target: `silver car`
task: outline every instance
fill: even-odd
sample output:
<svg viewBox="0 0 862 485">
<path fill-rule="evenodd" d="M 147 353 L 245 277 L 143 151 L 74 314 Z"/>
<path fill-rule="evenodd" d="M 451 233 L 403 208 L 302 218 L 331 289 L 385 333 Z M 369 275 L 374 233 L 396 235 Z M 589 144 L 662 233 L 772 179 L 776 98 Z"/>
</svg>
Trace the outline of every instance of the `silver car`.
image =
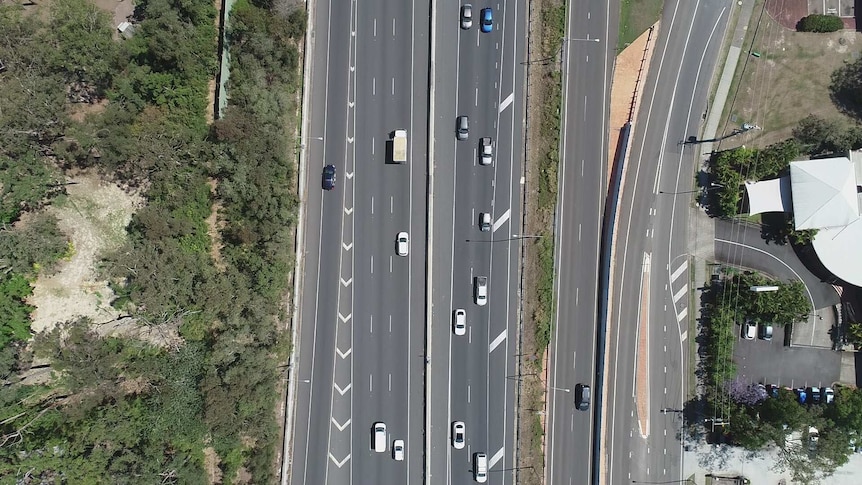
<svg viewBox="0 0 862 485">
<path fill-rule="evenodd" d="M 480 139 L 480 164 L 484 166 L 492 165 L 493 160 L 493 142 L 491 137 L 484 137 Z"/>
<path fill-rule="evenodd" d="M 468 116 L 462 115 L 457 117 L 456 124 L 456 138 L 460 141 L 467 140 L 469 135 L 469 121 Z"/>
<path fill-rule="evenodd" d="M 466 4 L 461 7 L 460 24 L 462 29 L 470 29 L 472 26 L 472 4 Z"/>
</svg>

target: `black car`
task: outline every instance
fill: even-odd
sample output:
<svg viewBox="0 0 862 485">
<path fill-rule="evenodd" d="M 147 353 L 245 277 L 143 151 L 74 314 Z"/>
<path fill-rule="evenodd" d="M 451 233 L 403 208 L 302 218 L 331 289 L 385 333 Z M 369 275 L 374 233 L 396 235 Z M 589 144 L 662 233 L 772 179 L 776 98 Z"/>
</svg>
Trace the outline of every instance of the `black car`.
<svg viewBox="0 0 862 485">
<path fill-rule="evenodd" d="M 576 396 L 575 403 L 577 408 L 582 411 L 585 411 L 589 409 L 591 396 L 591 390 L 589 385 L 583 384 L 577 384 L 576 389 Z"/>
<path fill-rule="evenodd" d="M 322 179 L 322 186 L 324 190 L 330 190 L 334 189 L 336 181 L 336 169 L 334 165 L 326 165 L 323 170 Z"/>
</svg>

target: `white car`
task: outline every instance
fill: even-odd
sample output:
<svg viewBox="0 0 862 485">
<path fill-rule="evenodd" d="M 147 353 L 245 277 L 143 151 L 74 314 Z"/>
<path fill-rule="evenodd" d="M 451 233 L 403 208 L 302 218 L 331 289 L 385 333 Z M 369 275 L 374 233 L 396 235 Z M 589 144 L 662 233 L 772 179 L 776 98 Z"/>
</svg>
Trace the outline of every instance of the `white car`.
<svg viewBox="0 0 862 485">
<path fill-rule="evenodd" d="M 404 449 L 405 447 L 404 440 L 399 439 L 394 441 L 392 446 L 393 458 L 397 461 L 404 461 Z"/>
<path fill-rule="evenodd" d="M 399 256 L 407 256 L 409 251 L 409 236 L 407 232 L 398 232 L 396 239 L 396 251 Z"/>
<path fill-rule="evenodd" d="M 484 213 L 480 213 L 479 220 L 479 227 L 481 232 L 487 232 L 491 230 L 492 225 L 491 214 L 486 212 L 482 212 Z"/>
<path fill-rule="evenodd" d="M 478 276 L 474 278 L 474 300 L 477 305 L 482 306 L 486 305 L 488 296 L 487 283 L 487 277 L 483 276 Z"/>
<path fill-rule="evenodd" d="M 457 449 L 463 449 L 465 446 L 465 436 L 466 432 L 465 423 L 461 421 L 455 421 L 452 425 L 452 446 Z"/>
<path fill-rule="evenodd" d="M 486 166 L 491 165 L 493 161 L 493 143 L 491 137 L 484 137 L 480 139 L 480 164 Z"/>
<path fill-rule="evenodd" d="M 461 28 L 466 30 L 472 28 L 472 5 L 466 4 L 461 7 L 461 11 L 460 20 Z"/>
<path fill-rule="evenodd" d="M 456 309 L 454 313 L 454 334 L 460 336 L 465 335 L 466 331 L 466 311 L 463 309 Z"/>
<path fill-rule="evenodd" d="M 382 422 L 376 422 L 373 426 L 372 445 L 374 452 L 382 453 L 386 451 L 387 443 L 387 439 L 386 424 Z"/>
</svg>

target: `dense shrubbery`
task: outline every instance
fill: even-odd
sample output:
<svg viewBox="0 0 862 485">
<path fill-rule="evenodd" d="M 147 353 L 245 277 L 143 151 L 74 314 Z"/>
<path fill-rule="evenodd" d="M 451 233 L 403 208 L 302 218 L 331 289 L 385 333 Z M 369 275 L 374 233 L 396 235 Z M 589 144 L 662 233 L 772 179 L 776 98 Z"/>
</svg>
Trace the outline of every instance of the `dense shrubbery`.
<svg viewBox="0 0 862 485">
<path fill-rule="evenodd" d="M 214 448 L 225 484 L 250 474 L 252 484 L 269 482 L 275 442 L 276 359 L 289 344 L 276 327 L 291 264 L 291 232 L 295 217 L 291 127 L 298 87 L 298 49 L 305 29 L 304 10 L 294 11 L 286 19 L 243 1 L 236 4 L 230 41 L 232 56 L 231 103 L 225 119 L 208 128 L 204 119 L 207 85 L 216 70 L 215 10 L 211 1 L 144 0 L 136 7 L 142 21 L 133 39 L 115 43 L 107 16 L 83 0 L 57 0 L 50 29 L 35 16 L 23 16 L 14 8 L 0 6 L 0 55 L 9 70 L 0 80 L 0 127 L 1 222 L 15 221 L 21 213 L 47 202 L 61 176 L 37 153 L 55 153 L 60 166 L 94 167 L 127 184 L 146 188 L 147 205 L 133 217 L 128 243 L 105 260 L 104 269 L 119 297 L 113 304 L 144 323 L 177 325 L 186 342 L 177 348 L 161 349 L 131 340 L 99 337 L 80 320 L 38 338 L 36 349 L 62 376 L 49 387 L 13 385 L 0 388 L 0 436 L 12 438 L 0 447 L 0 482 L 24 470 L 46 482 L 206 483 L 202 446 Z M 37 218 L 40 230 L 0 232 L 0 248 L 19 248 L 7 264 L 17 271 L 0 285 L 0 318 L 10 322 L 5 334 L 18 339 L 27 338 L 27 312 L 21 294 L 30 290 L 24 272 L 49 266 L 68 249 L 53 220 Z M 219 214 L 225 223 L 221 265 L 215 266 L 205 220 L 213 203 L 211 183 L 223 207 Z M 110 100 L 105 112 L 73 123 L 64 113 L 66 86 L 70 97 Z M 0 372 L 4 377 L 29 365 L 18 344 L 9 344 L 0 355 Z M 26 425 L 27 435 L 16 435 Z"/>
<path fill-rule="evenodd" d="M 811 14 L 799 20 L 797 24 L 797 30 L 801 32 L 812 32 L 823 33 L 834 32 L 843 29 L 844 25 L 842 19 L 834 15 Z"/>
<path fill-rule="evenodd" d="M 790 471 L 795 481 L 806 483 L 819 476 L 827 476 L 846 461 L 851 437 L 862 435 L 862 390 L 837 387 L 834 404 L 800 405 L 792 390 L 778 389 L 778 397 L 767 397 L 766 390 L 756 383 L 740 381 L 736 376 L 733 349 L 742 325 L 747 318 L 757 323 L 780 325 L 805 321 L 812 310 L 800 283 L 782 284 L 755 273 L 731 274 L 727 279 L 714 281 L 705 295 L 703 338 L 704 351 L 702 355 L 700 372 L 706 386 L 707 414 L 723 418 L 725 426 L 717 428 L 723 435 L 720 441 L 742 446 L 750 450 L 758 450 L 766 446 L 777 446 L 779 450 L 776 467 Z M 808 427 L 817 427 L 819 438 L 814 451 L 809 449 Z M 781 288 L 774 292 L 752 292 L 749 288 L 757 285 L 775 285 Z"/>
<path fill-rule="evenodd" d="M 712 175 L 714 182 L 723 187 L 713 193 L 717 203 L 711 208 L 715 214 L 721 217 L 731 217 L 739 213 L 741 209 L 743 183 L 748 180 L 759 180 L 777 177 L 789 167 L 790 162 L 800 155 L 800 145 L 794 140 L 786 140 L 760 150 L 742 147 L 720 152 L 714 155 L 710 161 Z"/>
<path fill-rule="evenodd" d="M 847 127 L 843 126 L 836 120 L 827 120 L 812 114 L 801 120 L 793 130 L 793 136 L 804 148 L 805 152 L 812 156 L 827 154 L 845 155 L 848 151 L 862 147 L 862 127 L 855 125 Z"/>
</svg>

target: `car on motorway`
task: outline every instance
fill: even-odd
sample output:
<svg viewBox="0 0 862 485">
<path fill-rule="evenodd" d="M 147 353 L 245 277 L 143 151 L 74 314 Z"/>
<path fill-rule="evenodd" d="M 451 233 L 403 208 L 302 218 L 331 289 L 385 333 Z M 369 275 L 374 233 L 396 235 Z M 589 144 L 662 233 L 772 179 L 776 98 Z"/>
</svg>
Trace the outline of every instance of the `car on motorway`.
<svg viewBox="0 0 862 485">
<path fill-rule="evenodd" d="M 484 212 L 479 214 L 479 227 L 481 232 L 487 232 L 491 230 L 491 214 Z"/>
<path fill-rule="evenodd" d="M 488 33 L 492 31 L 493 25 L 493 13 L 492 8 L 485 8 L 481 10 L 481 31 L 484 33 Z"/>
<path fill-rule="evenodd" d="M 393 458 L 397 461 L 404 461 L 404 455 L 405 447 L 404 440 L 399 439 L 394 441 L 392 447 Z"/>
<path fill-rule="evenodd" d="M 760 324 L 760 337 L 762 340 L 771 341 L 773 336 L 773 326 L 770 324 Z"/>
<path fill-rule="evenodd" d="M 484 483 L 487 481 L 488 465 L 488 461 L 486 453 L 474 453 L 474 468 L 473 472 L 475 481 L 479 483 Z"/>
<path fill-rule="evenodd" d="M 757 327 L 755 323 L 751 320 L 747 320 L 743 326 L 743 337 L 748 340 L 752 340 L 756 337 L 757 331 Z"/>
<path fill-rule="evenodd" d="M 326 165 L 323 170 L 322 177 L 322 188 L 325 190 L 333 190 L 335 186 L 336 180 L 336 169 L 334 165 Z"/>
<path fill-rule="evenodd" d="M 387 445 L 387 437 L 386 424 L 383 422 L 375 422 L 372 429 L 372 447 L 375 452 L 382 453 L 386 451 Z"/>
<path fill-rule="evenodd" d="M 821 393 L 822 391 L 822 399 L 825 404 L 831 404 L 834 400 L 834 390 L 830 387 L 823 387 Z"/>
<path fill-rule="evenodd" d="M 493 161 L 493 142 L 491 137 L 481 137 L 480 140 L 480 164 L 486 166 L 491 165 Z"/>
<path fill-rule="evenodd" d="M 407 256 L 409 251 L 409 236 L 407 232 L 398 232 L 396 239 L 396 251 L 398 256 Z"/>
<path fill-rule="evenodd" d="M 456 136 L 457 140 L 463 141 L 468 139 L 469 133 L 469 119 L 467 115 L 462 115 L 457 117 L 456 122 Z"/>
<path fill-rule="evenodd" d="M 454 312 L 454 322 L 453 326 L 455 335 L 461 336 L 465 335 L 466 331 L 466 311 L 463 309 L 456 309 Z"/>
<path fill-rule="evenodd" d="M 576 396 L 575 403 L 578 410 L 584 411 L 588 410 L 590 405 L 591 395 L 591 389 L 589 385 L 585 384 L 576 384 Z"/>
<path fill-rule="evenodd" d="M 455 421 L 452 425 L 452 446 L 457 449 L 463 449 L 465 445 L 465 440 L 466 430 L 465 423 L 461 421 Z"/>
<path fill-rule="evenodd" d="M 483 276 L 478 276 L 474 278 L 474 299 L 476 304 L 480 306 L 486 305 L 487 301 L 488 294 L 487 285 L 487 277 Z"/>
<path fill-rule="evenodd" d="M 472 26 L 472 4 L 465 4 L 461 7 L 460 18 L 460 23 L 461 29 L 470 29 Z"/>
</svg>

